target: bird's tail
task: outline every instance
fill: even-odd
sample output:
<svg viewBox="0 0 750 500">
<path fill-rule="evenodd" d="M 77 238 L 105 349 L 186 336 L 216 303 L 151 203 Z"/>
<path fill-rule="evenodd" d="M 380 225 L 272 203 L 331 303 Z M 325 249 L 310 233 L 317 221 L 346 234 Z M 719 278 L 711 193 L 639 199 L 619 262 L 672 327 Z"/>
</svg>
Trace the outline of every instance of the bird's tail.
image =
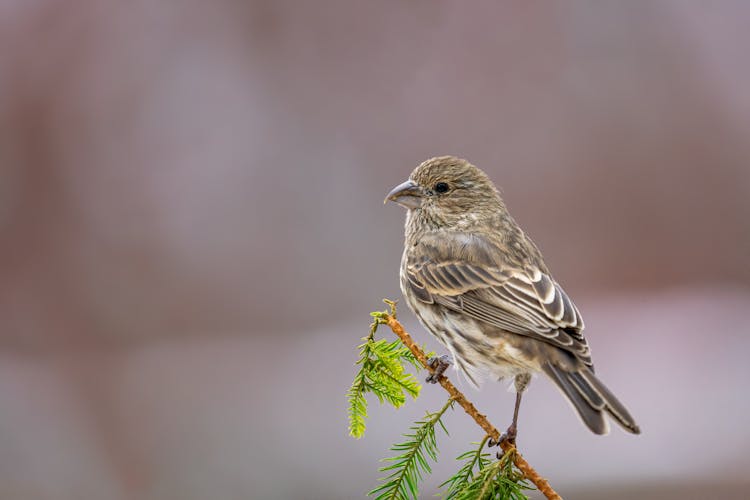
<svg viewBox="0 0 750 500">
<path fill-rule="evenodd" d="M 604 414 L 606 412 L 627 431 L 636 434 L 640 434 L 640 429 L 633 418 L 624 406 L 593 373 L 587 366 L 575 371 L 569 371 L 549 362 L 543 366 L 544 371 L 557 385 L 576 409 L 581 418 L 591 431 L 597 434 L 605 434 L 610 430 Z"/>
</svg>

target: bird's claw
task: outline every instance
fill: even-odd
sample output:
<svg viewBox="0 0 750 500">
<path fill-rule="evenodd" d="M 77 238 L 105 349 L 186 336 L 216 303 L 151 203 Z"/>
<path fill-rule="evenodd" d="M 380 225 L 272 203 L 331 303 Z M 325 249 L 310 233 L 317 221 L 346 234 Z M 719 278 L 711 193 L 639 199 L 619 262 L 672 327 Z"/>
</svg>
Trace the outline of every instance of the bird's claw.
<svg viewBox="0 0 750 500">
<path fill-rule="evenodd" d="M 489 439 L 487 443 L 488 448 L 490 448 L 501 445 L 509 440 L 507 433 L 502 433 L 504 434 L 501 434 L 498 440 L 496 440 L 492 438 Z"/>
<path fill-rule="evenodd" d="M 425 382 L 433 384 L 438 383 L 441 377 L 446 370 L 452 363 L 451 358 L 447 355 L 440 356 L 436 356 L 429 358 L 426 365 L 434 370 L 426 377 Z"/>
<path fill-rule="evenodd" d="M 492 438 L 489 438 L 488 443 L 488 447 L 499 446 L 506 442 L 514 446 L 516 445 L 517 430 L 516 426 L 512 425 L 498 438 L 500 439 L 496 441 Z M 502 452 L 498 452 L 498 458 L 502 458 Z"/>
</svg>

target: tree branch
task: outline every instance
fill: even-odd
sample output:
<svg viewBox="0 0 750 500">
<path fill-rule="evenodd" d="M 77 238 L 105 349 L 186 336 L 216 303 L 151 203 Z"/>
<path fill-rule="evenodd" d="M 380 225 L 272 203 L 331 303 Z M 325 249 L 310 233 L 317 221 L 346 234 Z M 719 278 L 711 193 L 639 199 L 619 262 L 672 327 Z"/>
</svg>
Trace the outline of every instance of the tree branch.
<svg viewBox="0 0 750 500">
<path fill-rule="evenodd" d="M 486 416 L 478 411 L 472 402 L 467 399 L 443 374 L 439 379 L 439 383 L 450 395 L 453 400 L 463 408 L 486 433 L 490 438 L 496 442 L 500 441 L 501 434 L 489 421 Z M 507 441 L 503 441 L 499 444 L 505 453 L 512 453 L 514 464 L 536 487 L 548 500 L 562 500 L 546 480 L 538 474 L 535 470 L 518 452 L 515 446 Z M 377 319 L 388 325 L 391 329 L 411 351 L 415 357 L 431 374 L 434 370 L 427 363 L 427 358 L 422 350 L 405 330 L 395 316 L 395 303 L 386 301 L 391 307 L 391 314 L 385 313 Z"/>
</svg>

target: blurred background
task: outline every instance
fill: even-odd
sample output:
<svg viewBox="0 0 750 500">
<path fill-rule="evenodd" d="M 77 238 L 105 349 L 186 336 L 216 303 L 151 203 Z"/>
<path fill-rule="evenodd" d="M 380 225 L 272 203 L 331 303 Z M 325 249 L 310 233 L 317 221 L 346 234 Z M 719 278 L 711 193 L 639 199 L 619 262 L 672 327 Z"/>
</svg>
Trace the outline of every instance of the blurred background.
<svg viewBox="0 0 750 500">
<path fill-rule="evenodd" d="M 0 498 L 25 500 L 204 499 L 357 499 L 377 484 L 379 460 L 413 420 L 441 406 L 446 394 L 434 386 L 399 411 L 374 405 L 367 435 L 359 442 L 348 437 L 344 395 L 354 374 L 355 349 L 382 297 L 397 298 L 404 212 L 395 205 L 382 206 L 383 196 L 425 158 L 446 154 L 463 156 L 482 168 L 501 186 L 509 208 L 546 254 L 547 263 L 583 312 L 599 374 L 636 415 L 644 434 L 635 438 L 615 428 L 607 438 L 590 434 L 547 380 L 535 380 L 521 410 L 519 446 L 529 461 L 567 498 L 743 498 L 750 487 L 750 431 L 748 416 L 750 256 L 750 3 L 738 1 L 475 2 L 426 1 L 184 1 L 3 0 L 0 11 Z M 483 436 L 467 416 L 455 411 L 446 421 L 451 437 L 439 436 L 441 458 L 423 492 L 427 499 L 457 466 L 453 458 Z M 480 393 L 460 384 L 499 428 L 509 424 L 514 399 L 505 384 L 488 384 Z M 400 318 L 419 341 L 438 348 L 404 307 Z"/>
</svg>

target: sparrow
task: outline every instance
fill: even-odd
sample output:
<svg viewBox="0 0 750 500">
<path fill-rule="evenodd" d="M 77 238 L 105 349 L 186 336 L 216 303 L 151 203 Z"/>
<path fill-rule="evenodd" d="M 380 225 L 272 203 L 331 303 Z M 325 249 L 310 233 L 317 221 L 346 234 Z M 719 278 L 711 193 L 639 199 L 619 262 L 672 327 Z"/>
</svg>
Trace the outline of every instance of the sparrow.
<svg viewBox="0 0 750 500">
<path fill-rule="evenodd" d="M 583 333 L 584 321 L 578 309 L 549 271 L 538 248 L 511 217 L 495 185 L 483 171 L 461 158 L 443 156 L 426 160 L 412 172 L 408 180 L 389 192 L 385 201 L 392 201 L 406 208 L 405 241 L 400 270 L 400 286 L 407 304 L 425 328 L 449 351 L 457 369 L 476 387 L 486 377 L 501 380 L 512 377 L 516 392 L 513 420 L 502 438 L 515 442 L 522 395 L 534 373 L 543 373 L 552 380 L 572 405 L 585 425 L 597 435 L 609 432 L 608 416 L 630 433 L 639 434 L 640 429 L 627 409 L 596 376 L 589 346 Z M 426 381 L 436 383 L 450 362 L 448 355 L 429 360 L 435 371 Z"/>
</svg>

